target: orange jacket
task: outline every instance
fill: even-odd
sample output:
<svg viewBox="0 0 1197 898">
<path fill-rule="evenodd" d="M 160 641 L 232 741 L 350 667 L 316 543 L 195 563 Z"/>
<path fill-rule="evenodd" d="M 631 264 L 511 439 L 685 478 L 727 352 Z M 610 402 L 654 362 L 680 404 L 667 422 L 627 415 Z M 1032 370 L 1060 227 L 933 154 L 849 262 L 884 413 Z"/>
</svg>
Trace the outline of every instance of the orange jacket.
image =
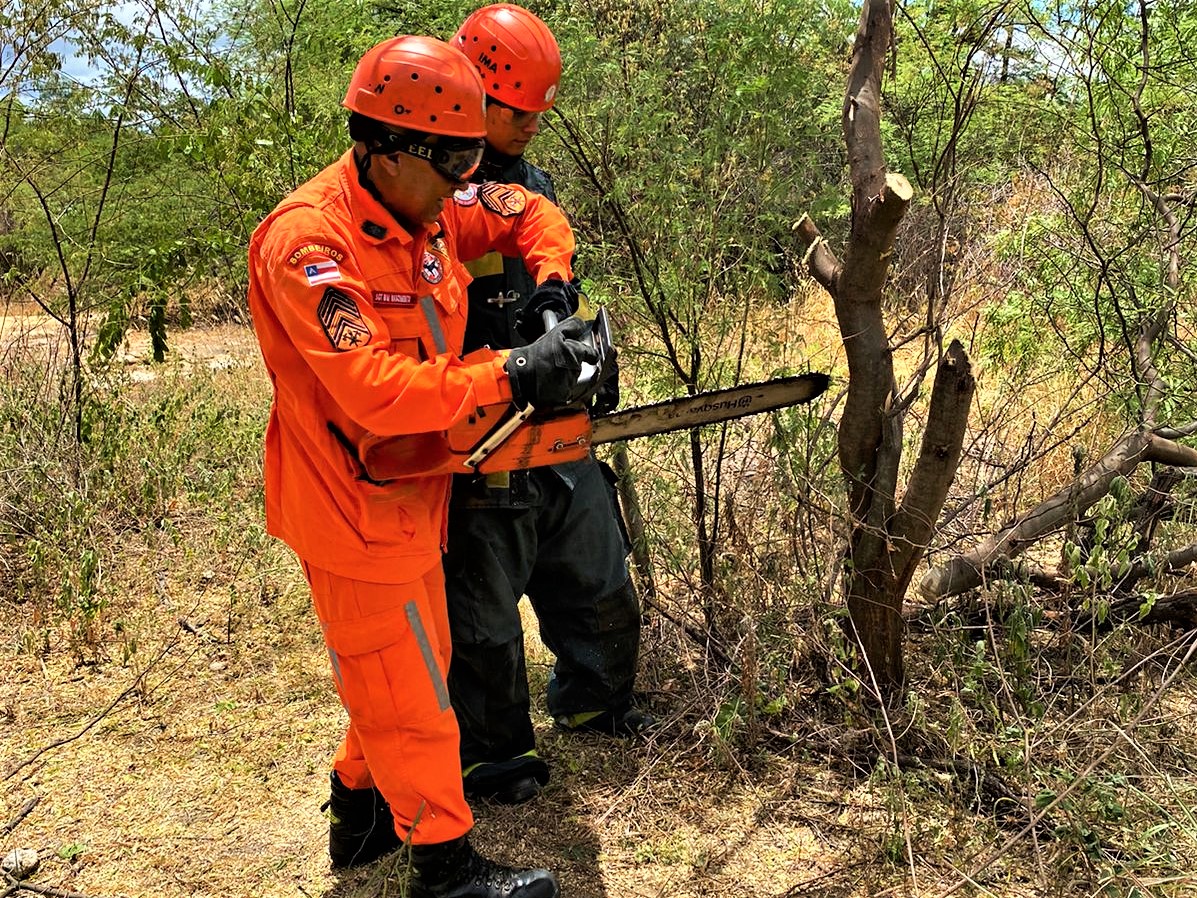
<svg viewBox="0 0 1197 898">
<path fill-rule="evenodd" d="M 575 243 L 566 219 L 552 203 L 515 185 L 471 185 L 454 196 L 434 225 L 410 235 L 360 183 L 351 150 L 281 202 L 253 233 L 249 249 L 249 308 L 275 393 L 264 447 L 267 531 L 288 543 L 301 558 L 342 576 L 382 583 L 411 581 L 439 562 L 443 546 L 449 476 L 441 475 L 380 485 L 365 479 L 356 448 L 368 434 L 385 436 L 446 430 L 481 406 L 511 399 L 502 353 L 469 364 L 460 359 L 470 277 L 460 261 L 493 250 L 524 257 L 538 283 L 554 276 L 569 280 Z"/>
</svg>

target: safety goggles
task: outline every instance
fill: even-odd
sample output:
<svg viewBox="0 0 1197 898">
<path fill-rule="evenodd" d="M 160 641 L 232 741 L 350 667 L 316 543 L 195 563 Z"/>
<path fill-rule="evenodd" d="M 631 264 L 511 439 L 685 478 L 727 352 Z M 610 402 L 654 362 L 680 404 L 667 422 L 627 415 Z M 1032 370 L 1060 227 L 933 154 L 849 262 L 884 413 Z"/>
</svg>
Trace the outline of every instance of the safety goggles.
<svg viewBox="0 0 1197 898">
<path fill-rule="evenodd" d="M 521 110 L 493 98 L 487 97 L 488 105 L 492 105 L 498 108 L 500 117 L 506 123 L 520 129 L 528 128 L 533 122 L 539 123 L 540 117 L 544 113 Z"/>
<path fill-rule="evenodd" d="M 428 161 L 437 172 L 452 183 L 466 181 L 476 170 L 482 159 L 485 143 L 484 138 L 452 138 L 436 137 L 433 142 L 411 142 L 394 146 L 390 151 L 397 151 Z"/>
</svg>

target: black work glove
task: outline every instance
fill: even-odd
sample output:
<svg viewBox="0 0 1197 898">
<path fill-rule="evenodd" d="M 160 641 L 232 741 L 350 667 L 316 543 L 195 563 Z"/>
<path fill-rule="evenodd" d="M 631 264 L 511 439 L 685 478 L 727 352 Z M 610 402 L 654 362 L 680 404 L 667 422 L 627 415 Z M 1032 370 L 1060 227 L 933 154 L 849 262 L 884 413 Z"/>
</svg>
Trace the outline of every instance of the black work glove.
<svg viewBox="0 0 1197 898">
<path fill-rule="evenodd" d="M 573 283 L 554 278 L 546 281 L 535 289 L 525 306 L 516 315 L 516 329 L 524 339 L 530 342 L 534 341 L 545 333 L 544 312 L 551 311 L 555 313 L 558 320 L 563 321 L 577 312 L 579 305 L 579 292 Z"/>
<path fill-rule="evenodd" d="M 552 330 L 529 345 L 511 350 L 504 367 L 511 382 L 514 402 L 521 407 L 531 404 L 538 409 L 565 406 L 585 395 L 589 385 L 577 383 L 583 364 L 597 364 L 598 354 L 590 339 L 591 323 L 576 317 L 569 317 Z"/>
<path fill-rule="evenodd" d="M 610 362 L 610 374 L 600 385 L 593 401 L 591 411 L 594 416 L 603 415 L 611 413 L 618 407 L 620 398 L 619 377 L 617 358 L 612 358 Z"/>
</svg>

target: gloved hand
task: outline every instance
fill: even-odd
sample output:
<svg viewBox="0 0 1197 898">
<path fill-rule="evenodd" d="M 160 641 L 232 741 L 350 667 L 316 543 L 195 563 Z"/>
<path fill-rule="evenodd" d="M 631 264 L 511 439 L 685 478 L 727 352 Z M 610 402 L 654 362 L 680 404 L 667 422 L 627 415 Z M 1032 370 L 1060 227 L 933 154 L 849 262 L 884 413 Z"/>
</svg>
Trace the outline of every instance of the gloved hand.
<svg viewBox="0 0 1197 898">
<path fill-rule="evenodd" d="M 601 383 L 592 403 L 591 413 L 597 416 L 611 413 L 618 407 L 620 399 L 619 374 L 617 358 L 612 358 L 609 363 L 611 371 L 606 380 Z"/>
<path fill-rule="evenodd" d="M 531 404 L 538 409 L 565 406 L 585 395 L 588 385 L 577 383 L 583 364 L 597 364 L 599 354 L 588 337 L 591 331 L 591 322 L 575 317 L 570 317 L 529 345 L 511 350 L 504 367 L 511 381 L 514 401 L 521 407 Z"/>
<path fill-rule="evenodd" d="M 577 312 L 579 305 L 579 293 L 574 284 L 556 278 L 552 278 L 539 285 L 534 291 L 526 304 L 516 316 L 516 329 L 524 339 L 530 342 L 535 340 L 545 333 L 543 314 L 546 310 L 553 311 L 560 322 Z"/>
</svg>

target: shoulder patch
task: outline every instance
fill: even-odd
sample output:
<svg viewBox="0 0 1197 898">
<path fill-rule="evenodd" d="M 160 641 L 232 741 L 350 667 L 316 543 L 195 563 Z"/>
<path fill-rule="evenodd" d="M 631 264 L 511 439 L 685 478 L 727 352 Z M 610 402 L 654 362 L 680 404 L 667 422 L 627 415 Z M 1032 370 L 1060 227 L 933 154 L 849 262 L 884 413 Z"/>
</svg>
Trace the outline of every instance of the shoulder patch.
<svg viewBox="0 0 1197 898">
<path fill-rule="evenodd" d="M 308 282 L 309 286 L 315 286 L 323 283 L 341 280 L 341 274 L 337 263 L 329 259 L 319 261 L 313 260 L 304 265 L 303 270 Z"/>
<path fill-rule="evenodd" d="M 321 243 L 309 242 L 296 247 L 288 254 L 287 263 L 293 266 L 303 261 L 319 261 L 322 257 L 335 263 L 344 261 L 346 255 L 342 249 Z"/>
<path fill-rule="evenodd" d="M 461 206 L 466 207 L 476 204 L 478 197 L 478 185 L 471 183 L 468 186 L 457 191 L 453 194 L 453 198 L 456 203 Z"/>
<path fill-rule="evenodd" d="M 526 198 L 524 194 L 508 185 L 492 182 L 488 182 L 478 186 L 478 193 L 483 206 L 505 217 L 515 216 L 523 212 L 526 206 Z"/>
<path fill-rule="evenodd" d="M 351 297 L 333 287 L 328 287 L 325 291 L 318 306 L 317 314 L 322 327 L 333 348 L 339 351 L 351 350 L 368 342 L 372 335 L 368 325 Z"/>
</svg>

